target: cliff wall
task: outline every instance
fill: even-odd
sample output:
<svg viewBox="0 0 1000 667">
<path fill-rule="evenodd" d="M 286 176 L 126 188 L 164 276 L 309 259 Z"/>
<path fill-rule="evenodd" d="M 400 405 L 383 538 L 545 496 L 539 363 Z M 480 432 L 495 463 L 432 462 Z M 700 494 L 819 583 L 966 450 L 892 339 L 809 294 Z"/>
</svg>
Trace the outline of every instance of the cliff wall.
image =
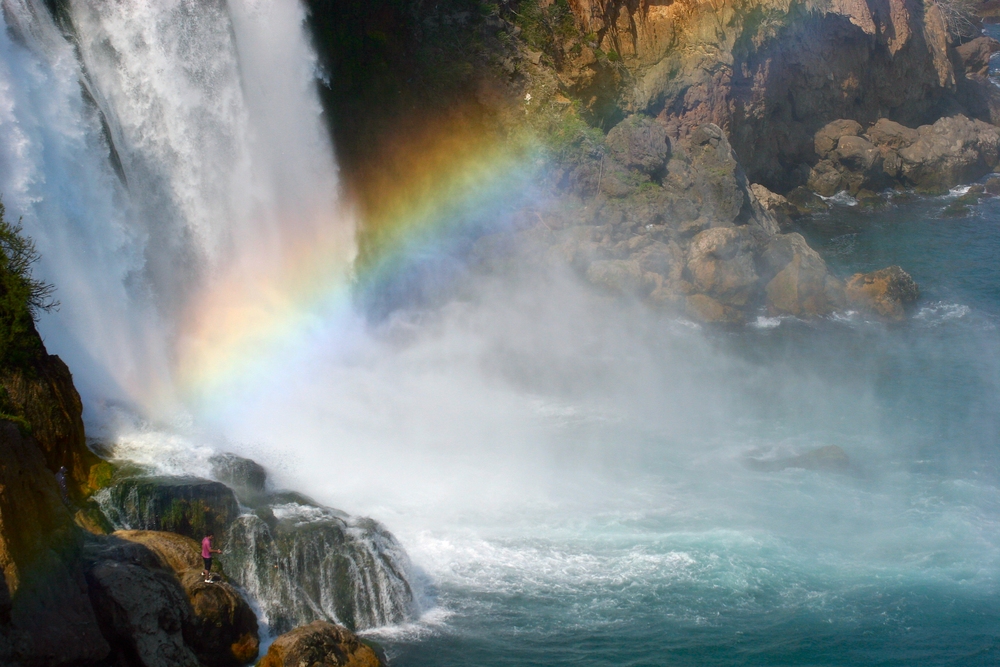
<svg viewBox="0 0 1000 667">
<path fill-rule="evenodd" d="M 559 75 L 565 85 L 590 105 L 601 104 L 601 95 L 614 95 L 622 112 L 640 112 L 660 118 L 678 136 L 707 121 L 717 124 L 726 132 L 750 179 L 784 191 L 804 181 L 799 165 L 812 161 L 812 135 L 830 121 L 847 117 L 867 126 L 884 117 L 911 127 L 932 122 L 945 113 L 962 109 L 956 93 L 964 72 L 955 70 L 954 37 L 938 4 L 916 0 L 724 0 L 720 2 L 636 0 L 568 0 L 586 43 L 571 40 L 561 47 L 568 55 Z M 616 72 L 614 88 L 594 89 L 600 69 L 608 69 L 608 54 Z"/>
</svg>

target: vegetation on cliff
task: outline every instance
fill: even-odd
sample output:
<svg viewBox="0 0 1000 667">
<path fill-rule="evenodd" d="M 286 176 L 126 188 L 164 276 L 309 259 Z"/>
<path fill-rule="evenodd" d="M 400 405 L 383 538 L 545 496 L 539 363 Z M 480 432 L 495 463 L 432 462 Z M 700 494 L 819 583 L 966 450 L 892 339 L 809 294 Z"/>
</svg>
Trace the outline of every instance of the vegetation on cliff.
<svg viewBox="0 0 1000 667">
<path fill-rule="evenodd" d="M 40 311 L 49 311 L 59 305 L 53 298 L 55 287 L 33 277 L 32 268 L 39 258 L 34 242 L 24 235 L 20 222 L 12 223 L 6 219 L 4 206 L 0 201 L 0 366 L 22 364 L 41 350 L 41 342 L 34 328 L 34 322 Z"/>
</svg>

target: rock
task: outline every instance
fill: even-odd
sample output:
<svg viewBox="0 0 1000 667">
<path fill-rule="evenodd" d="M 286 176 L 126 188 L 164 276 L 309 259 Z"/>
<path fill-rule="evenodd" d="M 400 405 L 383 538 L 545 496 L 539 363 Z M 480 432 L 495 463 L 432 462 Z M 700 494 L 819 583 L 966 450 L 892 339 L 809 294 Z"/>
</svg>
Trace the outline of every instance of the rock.
<svg viewBox="0 0 1000 667">
<path fill-rule="evenodd" d="M 259 651 L 258 623 L 256 616 L 246 601 L 234 587 L 224 582 L 204 583 L 200 569 L 189 569 L 178 574 L 180 581 L 193 611 L 192 623 L 185 633 L 189 644 L 202 662 L 209 667 L 238 667 L 256 659 Z"/>
<path fill-rule="evenodd" d="M 827 197 L 833 196 L 843 188 L 843 179 L 841 173 L 837 168 L 833 161 L 825 159 L 817 163 L 810 172 L 807 183 L 807 187 L 814 192 L 822 196 Z"/>
<path fill-rule="evenodd" d="M 911 145 L 920 137 L 917 130 L 909 128 L 885 118 L 881 118 L 865 133 L 869 140 L 874 146 L 896 149 L 906 148 Z"/>
<path fill-rule="evenodd" d="M 121 530 L 114 533 L 116 538 L 143 545 L 151 551 L 157 558 L 159 563 L 163 568 L 168 569 L 179 575 L 188 570 L 202 570 L 203 564 L 200 554 L 200 544 L 193 539 L 179 534 L 161 531 L 133 530 Z"/>
<path fill-rule="evenodd" d="M 685 307 L 687 314 L 698 321 L 715 324 L 737 324 L 742 323 L 744 319 L 743 315 L 739 310 L 725 305 L 710 297 L 703 294 L 695 294 L 685 297 Z"/>
<path fill-rule="evenodd" d="M 989 65 L 992 54 L 1000 51 L 1000 42 L 986 36 L 980 36 L 955 48 L 956 53 L 960 59 L 965 71 L 966 76 L 972 76 L 985 77 L 989 75 Z"/>
<path fill-rule="evenodd" d="M 815 133 L 813 143 L 816 154 L 822 159 L 830 157 L 830 155 L 838 146 L 840 139 L 844 137 L 856 137 L 862 132 L 862 126 L 854 120 L 840 119 L 827 124 Z"/>
<path fill-rule="evenodd" d="M 698 127 L 690 136 L 685 149 L 690 161 L 690 177 L 693 183 L 692 192 L 699 207 L 699 216 L 705 218 L 714 226 L 731 224 L 743 213 L 748 203 L 749 183 L 726 136 L 718 126 L 708 123 Z"/>
<path fill-rule="evenodd" d="M 842 136 L 838 142 L 835 154 L 836 160 L 847 169 L 860 172 L 867 172 L 873 167 L 880 154 L 874 145 L 863 137 L 857 136 Z"/>
<path fill-rule="evenodd" d="M 904 307 L 919 298 L 919 289 L 911 277 L 898 266 L 891 266 L 874 272 L 865 274 L 859 273 L 852 276 L 845 285 L 845 295 L 849 304 L 861 310 L 875 314 L 887 320 L 902 320 L 904 315 Z"/>
<path fill-rule="evenodd" d="M 106 516 L 116 529 L 165 531 L 176 533 L 200 540 L 208 532 L 214 532 L 219 542 L 224 541 L 227 528 L 240 514 L 239 505 L 233 491 L 223 483 L 192 477 L 133 477 L 120 480 L 95 495 Z"/>
<path fill-rule="evenodd" d="M 68 469 L 67 489 L 71 500 L 80 501 L 92 490 L 87 487 L 91 469 L 102 461 L 86 447 L 82 415 L 82 402 L 73 384 L 71 373 L 66 365 L 58 356 L 50 355 L 42 347 L 37 355 L 20 366 L 10 366 L 0 369 L 0 386 L 6 393 L 9 404 L 3 411 L 23 417 L 30 426 L 32 436 L 43 454 L 47 468 L 54 473 L 64 466 Z"/>
<path fill-rule="evenodd" d="M 100 618 L 105 635 L 122 656 L 132 658 L 125 664 L 136 664 L 145 667 L 200 667 L 197 656 L 184 642 L 184 629 L 192 625 L 191 611 L 186 597 L 174 574 L 162 569 L 156 556 L 144 546 L 110 537 L 94 543 L 89 547 L 88 557 L 91 562 L 87 575 L 91 598 Z"/>
<path fill-rule="evenodd" d="M 926 190 L 939 191 L 964 182 L 973 181 L 990 172 L 997 164 L 1000 145 L 1000 129 L 978 120 L 971 120 L 962 115 L 939 119 L 934 125 L 918 127 L 919 138 L 912 144 L 898 151 L 902 161 L 901 174 L 908 181 Z"/>
<path fill-rule="evenodd" d="M 818 448 L 797 456 L 783 458 L 775 460 L 762 460 L 750 458 L 746 459 L 747 466 L 762 471 L 778 471 L 793 468 L 842 473 L 849 472 L 851 468 L 850 458 L 840 446 L 832 445 Z"/>
<path fill-rule="evenodd" d="M 746 305 L 758 281 L 758 276 L 755 270 L 753 252 L 754 242 L 748 227 L 717 227 L 700 233 L 693 238 L 687 252 L 688 258 L 688 268 L 696 288 L 724 305 L 740 307 Z"/>
<path fill-rule="evenodd" d="M 798 316 L 814 316 L 828 314 L 843 304 L 842 288 L 837 280 L 828 274 L 826 265 L 818 253 L 809 247 L 802 235 L 794 233 L 780 236 L 770 243 L 762 254 L 761 263 L 765 277 L 773 275 L 767 283 L 765 289 L 768 309 L 773 314 L 788 314 Z"/>
<path fill-rule="evenodd" d="M 328 622 L 316 621 L 277 637 L 262 660 L 258 663 L 258 667 L 298 667 L 305 665 L 312 667 L 382 667 L 383 663 L 374 649 L 364 643 L 355 635 L 345 628 Z"/>
<path fill-rule="evenodd" d="M 591 263 L 586 272 L 587 279 L 593 284 L 615 292 L 630 294 L 638 293 L 643 286 L 643 272 L 637 261 L 629 260 L 599 260 Z"/>
<path fill-rule="evenodd" d="M 265 492 L 265 487 L 267 480 L 267 473 L 261 465 L 253 460 L 227 453 L 213 455 L 209 460 L 212 476 L 232 489 L 240 499 L 250 503 Z"/>
<path fill-rule="evenodd" d="M 184 619 L 184 637 L 188 646 L 202 663 L 210 667 L 235 667 L 248 663 L 257 657 L 259 646 L 258 624 L 256 616 L 247 602 L 235 588 L 221 580 L 205 584 L 202 575 L 203 564 L 200 555 L 200 545 L 191 538 L 171 533 L 158 531 L 117 531 L 113 537 L 145 548 L 155 558 L 155 563 L 146 562 L 146 567 L 171 572 L 183 591 L 191 611 Z"/>
<path fill-rule="evenodd" d="M 794 205 L 785 197 L 771 191 L 762 185 L 754 183 L 750 185 L 751 191 L 763 208 L 774 216 L 778 224 L 780 229 L 786 229 L 791 226 L 791 219 L 799 214 L 799 209 Z"/>
<path fill-rule="evenodd" d="M 611 129 L 606 138 L 606 143 L 615 159 L 625 167 L 653 175 L 663 171 L 670 156 L 670 145 L 666 129 L 655 120 L 633 114 Z"/>
</svg>

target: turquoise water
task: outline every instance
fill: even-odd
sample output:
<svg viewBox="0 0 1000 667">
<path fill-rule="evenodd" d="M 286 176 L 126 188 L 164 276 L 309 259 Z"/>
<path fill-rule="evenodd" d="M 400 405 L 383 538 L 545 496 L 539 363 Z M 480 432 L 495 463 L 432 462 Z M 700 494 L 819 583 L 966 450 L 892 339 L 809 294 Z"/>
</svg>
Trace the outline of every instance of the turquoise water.
<svg viewBox="0 0 1000 667">
<path fill-rule="evenodd" d="M 558 436 L 548 453 L 572 490 L 559 501 L 526 503 L 507 513 L 494 509 L 411 526 L 391 522 L 427 579 L 427 612 L 420 623 L 376 634 L 397 667 L 470 665 L 1000 665 L 1000 450 L 1000 267 L 1000 200 L 984 200 L 967 218 L 943 218 L 946 197 L 902 202 L 875 213 L 841 205 L 800 225 L 839 276 L 899 263 L 917 279 L 923 294 L 906 324 L 884 325 L 847 312 L 815 323 L 764 317 L 741 332 L 710 332 L 659 319 L 633 331 L 635 347 L 604 350 L 603 364 L 631 370 L 588 388 L 535 384 Z M 746 457 L 778 458 L 835 443 L 851 456 L 851 470 L 841 473 L 793 469 L 762 473 L 747 468 Z"/>
</svg>

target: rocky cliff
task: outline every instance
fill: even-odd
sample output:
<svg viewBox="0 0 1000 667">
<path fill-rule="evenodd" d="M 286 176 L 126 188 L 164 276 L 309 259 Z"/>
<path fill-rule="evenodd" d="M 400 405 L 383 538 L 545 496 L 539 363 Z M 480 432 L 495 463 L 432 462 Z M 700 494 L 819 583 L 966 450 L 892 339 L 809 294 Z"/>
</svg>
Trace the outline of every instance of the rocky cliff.
<svg viewBox="0 0 1000 667">
<path fill-rule="evenodd" d="M 711 322 L 738 322 L 759 309 L 800 316 L 828 313 L 850 302 L 842 278 L 829 275 L 824 262 L 793 229 L 788 218 L 825 204 L 799 187 L 828 197 L 841 190 L 868 199 L 883 188 L 919 188 L 933 192 L 981 177 L 998 164 L 994 121 L 1000 119 L 997 89 L 987 78 L 990 56 L 1000 45 L 977 35 L 974 17 L 960 15 L 963 5 L 927 0 L 779 0 L 702 2 L 686 0 L 521 0 L 496 3 L 456 0 L 433 3 L 379 0 L 360 13 L 342 1 L 311 2 L 321 56 L 333 71 L 371 71 L 371 77 L 333 78 L 326 100 L 348 182 L 362 211 L 361 258 L 377 257 L 394 221 L 383 210 L 390 191 L 404 184 L 421 154 L 449 152 L 460 163 L 461 146 L 448 149 L 439 127 L 458 128 L 447 136 L 496 137 L 483 143 L 508 142 L 527 131 L 546 156 L 537 181 L 555 206 L 527 208 L 511 216 L 519 221 L 511 239 L 488 234 L 474 245 L 473 260 L 489 271 L 508 263 L 503 254 L 535 244 L 528 255 L 568 263 L 591 283 Z M 420 187 L 433 190 L 436 173 L 424 168 Z M 342 37 L 352 20 L 361 32 L 350 40 Z M 774 192 L 790 193 L 794 206 Z M 892 138 L 883 129 L 901 128 Z"/>
<path fill-rule="evenodd" d="M 725 2 L 618 0 L 571 0 L 569 4 L 585 38 L 559 47 L 571 55 L 559 69 L 562 82 L 592 105 L 603 94 L 613 94 L 620 109 L 659 117 L 673 132 L 683 133 L 707 121 L 717 124 L 727 133 L 750 178 L 774 189 L 786 189 L 799 184 L 798 165 L 810 161 L 813 133 L 830 121 L 846 117 L 868 125 L 883 117 L 911 126 L 932 122 L 944 113 L 961 108 L 957 90 L 966 73 L 956 68 L 956 39 L 939 4 L 914 0 L 849 0 Z M 616 90 L 591 91 L 603 63 L 597 54 L 614 54 L 618 72 Z"/>
</svg>

